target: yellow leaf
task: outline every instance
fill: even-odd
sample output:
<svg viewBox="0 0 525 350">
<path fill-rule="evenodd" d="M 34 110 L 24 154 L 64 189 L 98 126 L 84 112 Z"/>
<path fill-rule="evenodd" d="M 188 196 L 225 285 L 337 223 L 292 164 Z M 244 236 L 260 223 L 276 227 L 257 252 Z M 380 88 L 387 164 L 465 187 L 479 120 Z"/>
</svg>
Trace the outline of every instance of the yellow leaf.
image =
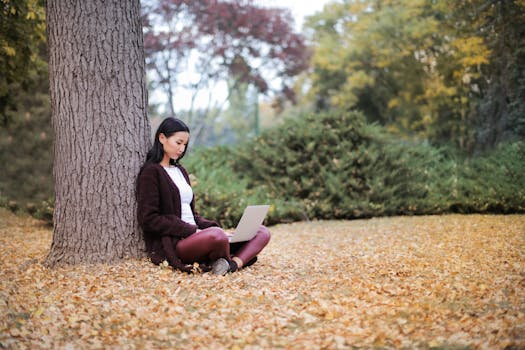
<svg viewBox="0 0 525 350">
<path fill-rule="evenodd" d="M 13 48 L 5 45 L 4 44 L 3 49 L 7 56 L 15 56 L 16 54 L 16 50 Z"/>
<path fill-rule="evenodd" d="M 325 320 L 333 320 L 335 318 L 335 314 L 333 312 L 329 311 L 324 315 Z"/>
<path fill-rule="evenodd" d="M 396 98 L 392 98 L 388 103 L 388 109 L 392 109 L 397 107 L 401 104 L 400 103 L 399 99 Z"/>
<path fill-rule="evenodd" d="M 441 343 L 435 340 L 433 340 L 429 342 L 428 345 L 431 348 L 439 347 L 441 344 Z"/>
<path fill-rule="evenodd" d="M 40 307 L 33 313 L 33 317 L 39 317 L 45 310 L 46 309 L 42 306 Z"/>
</svg>

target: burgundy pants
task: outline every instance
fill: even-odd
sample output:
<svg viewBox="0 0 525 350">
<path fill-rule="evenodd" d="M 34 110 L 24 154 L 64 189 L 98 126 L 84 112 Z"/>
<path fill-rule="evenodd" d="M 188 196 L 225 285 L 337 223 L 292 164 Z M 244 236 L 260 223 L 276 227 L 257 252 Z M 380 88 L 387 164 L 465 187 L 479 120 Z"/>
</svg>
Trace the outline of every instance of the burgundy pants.
<svg viewBox="0 0 525 350">
<path fill-rule="evenodd" d="M 263 248 L 267 245 L 270 239 L 270 232 L 266 227 L 261 225 L 255 237 L 249 241 L 230 244 L 228 237 L 222 228 L 216 227 L 211 227 L 200 231 L 178 242 L 176 246 L 176 254 L 185 264 L 196 262 L 212 262 L 222 257 L 228 260 L 233 256 L 240 258 L 245 263 L 249 261 L 261 252 Z"/>
</svg>

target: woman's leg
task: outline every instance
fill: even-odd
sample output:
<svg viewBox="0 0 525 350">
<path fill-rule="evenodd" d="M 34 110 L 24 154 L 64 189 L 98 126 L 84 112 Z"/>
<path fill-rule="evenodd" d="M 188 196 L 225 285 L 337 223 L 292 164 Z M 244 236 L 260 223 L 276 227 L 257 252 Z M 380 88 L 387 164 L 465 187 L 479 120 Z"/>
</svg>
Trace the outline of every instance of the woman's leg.
<svg viewBox="0 0 525 350">
<path fill-rule="evenodd" d="M 203 262 L 208 262 L 216 260 L 221 257 L 229 259 L 230 252 L 229 241 L 228 237 L 222 229 L 217 227 L 210 227 L 194 234 L 178 242 L 176 246 L 176 254 L 184 263 Z"/>
<path fill-rule="evenodd" d="M 246 263 L 252 259 L 259 254 L 262 250 L 268 243 L 271 237 L 271 235 L 267 227 L 261 225 L 255 237 L 249 241 L 239 244 L 239 248 L 235 250 L 234 255 L 232 258 L 237 264 L 240 268 Z"/>
</svg>

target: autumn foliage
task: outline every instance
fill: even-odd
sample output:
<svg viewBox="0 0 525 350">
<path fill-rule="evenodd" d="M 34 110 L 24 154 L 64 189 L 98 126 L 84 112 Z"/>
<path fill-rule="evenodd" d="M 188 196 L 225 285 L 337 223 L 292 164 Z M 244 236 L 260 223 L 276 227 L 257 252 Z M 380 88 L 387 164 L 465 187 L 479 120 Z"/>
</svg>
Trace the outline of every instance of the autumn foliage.
<svg viewBox="0 0 525 350">
<path fill-rule="evenodd" d="M 358 109 L 363 111 L 369 120 L 388 126 L 392 132 L 427 139 L 436 144 L 450 143 L 465 151 L 489 149 L 506 140 L 525 137 L 524 103 L 525 87 L 523 76 L 525 69 L 525 2 L 521 0 L 417 1 L 409 0 L 332 1 L 319 13 L 307 20 L 315 48 L 312 61 L 311 92 L 320 108 Z"/>
<path fill-rule="evenodd" d="M 113 265 L 86 265 L 47 270 L 42 263 L 51 242 L 51 231 L 35 220 L 17 217 L 1 209 L 0 222 L 0 348 L 17 349 L 124 349 L 208 348 L 213 349 L 339 349 L 360 348 L 519 349 L 525 347 L 525 254 L 525 216 L 459 215 L 384 218 L 367 220 L 305 222 L 271 227 L 272 240 L 255 265 L 240 272 L 221 277 L 198 273 L 191 275 L 156 266 L 144 260 L 132 260 Z"/>
</svg>

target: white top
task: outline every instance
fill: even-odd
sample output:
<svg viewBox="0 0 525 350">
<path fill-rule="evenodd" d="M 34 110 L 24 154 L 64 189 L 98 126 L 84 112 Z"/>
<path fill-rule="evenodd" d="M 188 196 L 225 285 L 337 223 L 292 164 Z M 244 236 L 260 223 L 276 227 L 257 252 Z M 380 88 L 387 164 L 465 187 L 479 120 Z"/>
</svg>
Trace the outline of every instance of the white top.
<svg viewBox="0 0 525 350">
<path fill-rule="evenodd" d="M 185 222 L 193 225 L 197 225 L 196 224 L 194 217 L 190 204 L 193 198 L 193 192 L 191 186 L 187 182 L 184 176 L 181 171 L 178 167 L 163 167 L 177 187 L 179 191 L 181 199 L 181 219 Z"/>
</svg>

